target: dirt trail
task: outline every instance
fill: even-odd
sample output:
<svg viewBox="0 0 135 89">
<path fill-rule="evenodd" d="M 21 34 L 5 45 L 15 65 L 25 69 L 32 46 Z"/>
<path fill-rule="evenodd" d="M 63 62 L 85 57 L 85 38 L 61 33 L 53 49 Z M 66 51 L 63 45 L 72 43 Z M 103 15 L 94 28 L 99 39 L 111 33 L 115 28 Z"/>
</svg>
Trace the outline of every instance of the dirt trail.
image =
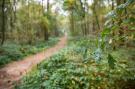
<svg viewBox="0 0 135 89">
<path fill-rule="evenodd" d="M 8 64 L 3 68 L 0 69 L 0 89 L 12 89 L 13 85 L 13 83 L 17 81 L 30 70 L 31 70 L 31 68 L 39 63 L 45 59 L 53 55 L 61 49 L 65 47 L 67 41 L 65 40 L 67 40 L 66 36 L 61 38 L 60 37 L 60 41 L 55 46 L 44 51 L 36 54 L 36 55 L 29 56 L 20 61 L 14 62 Z"/>
</svg>

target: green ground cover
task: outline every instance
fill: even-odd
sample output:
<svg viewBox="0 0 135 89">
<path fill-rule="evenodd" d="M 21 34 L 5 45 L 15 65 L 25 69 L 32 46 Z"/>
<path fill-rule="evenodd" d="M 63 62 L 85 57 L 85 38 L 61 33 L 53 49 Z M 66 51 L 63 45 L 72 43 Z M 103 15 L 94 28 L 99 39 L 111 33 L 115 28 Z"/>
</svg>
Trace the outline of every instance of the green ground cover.
<svg viewBox="0 0 135 89">
<path fill-rule="evenodd" d="M 22 79 L 20 84 L 16 86 L 16 89 L 133 89 L 135 86 L 135 73 L 134 66 L 135 68 L 135 63 L 133 59 L 135 55 L 134 56 L 135 49 L 130 49 L 120 48 L 114 51 L 110 50 L 109 50 L 105 52 L 95 51 L 96 50 L 97 50 L 96 43 L 96 39 L 90 38 L 92 39 L 88 38 L 77 37 L 75 38 L 70 38 L 68 46 L 55 55 L 48 59 L 48 60 L 44 61 L 36 67 Z M 111 55 L 109 55 L 109 57 L 107 52 L 111 53 Z"/>
<path fill-rule="evenodd" d="M 29 55 L 36 54 L 38 52 L 43 51 L 43 50 L 53 46 L 54 45 L 58 42 L 58 38 L 50 38 L 49 41 L 45 42 L 41 41 L 43 42 L 38 42 L 32 45 L 25 44 L 21 45 L 16 43 L 10 42 L 5 43 L 5 45 L 0 47 L 0 66 L 2 66 L 12 61 L 15 61 L 23 59 L 23 57 L 25 57 Z"/>
</svg>

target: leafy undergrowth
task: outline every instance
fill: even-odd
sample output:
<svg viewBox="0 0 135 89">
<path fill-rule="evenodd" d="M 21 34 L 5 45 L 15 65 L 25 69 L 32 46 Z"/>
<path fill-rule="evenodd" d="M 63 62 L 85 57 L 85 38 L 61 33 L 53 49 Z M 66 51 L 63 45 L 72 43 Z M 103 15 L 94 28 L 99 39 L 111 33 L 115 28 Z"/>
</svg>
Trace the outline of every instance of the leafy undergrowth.
<svg viewBox="0 0 135 89">
<path fill-rule="evenodd" d="M 58 42 L 58 38 L 50 38 L 48 42 L 38 42 L 34 45 L 21 45 L 14 43 L 8 43 L 1 47 L 0 50 L 0 66 L 2 66 L 12 61 L 15 61 L 20 60 L 24 57 L 29 55 L 34 54 L 43 50 L 47 48 L 52 46 Z"/>
<path fill-rule="evenodd" d="M 130 50 L 124 49 L 122 49 L 115 51 L 110 51 L 111 55 L 108 57 L 107 53 L 103 52 L 100 60 L 95 59 L 99 56 L 99 55 L 95 57 L 95 53 L 93 53 L 96 47 L 95 44 L 96 40 L 92 39 L 92 40 L 85 38 L 81 38 L 79 40 L 78 38 L 70 40 L 69 46 L 62 50 L 58 53 L 50 58 L 48 60 L 44 61 L 36 67 L 22 79 L 20 84 L 15 87 L 15 89 L 134 89 L 135 85 L 135 69 L 134 71 L 135 65 L 134 60 L 131 58 L 135 56 L 134 55 L 135 50 L 129 51 L 132 53 L 127 52 Z M 106 58 L 111 58 L 115 60 L 115 64 L 113 61 L 110 61 Z M 114 68 L 110 67 L 114 65 Z M 131 62 L 128 61 L 130 60 Z"/>
</svg>

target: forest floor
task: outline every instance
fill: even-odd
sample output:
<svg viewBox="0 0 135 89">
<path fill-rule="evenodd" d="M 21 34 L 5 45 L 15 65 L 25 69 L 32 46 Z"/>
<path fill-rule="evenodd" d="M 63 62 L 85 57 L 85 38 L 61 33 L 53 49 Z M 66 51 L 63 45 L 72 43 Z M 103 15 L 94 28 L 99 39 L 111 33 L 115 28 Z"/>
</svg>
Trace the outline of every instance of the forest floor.
<svg viewBox="0 0 135 89">
<path fill-rule="evenodd" d="M 14 83 L 18 81 L 29 71 L 35 66 L 41 62 L 45 59 L 53 55 L 59 51 L 60 49 L 64 48 L 67 42 L 67 37 L 65 36 L 63 37 L 61 37 L 59 42 L 53 47 L 50 48 L 46 50 L 36 54 L 37 55 L 32 55 L 27 57 L 20 61 L 14 62 L 8 64 L 4 67 L 0 69 L 0 89 L 12 89 L 14 85 Z"/>
</svg>

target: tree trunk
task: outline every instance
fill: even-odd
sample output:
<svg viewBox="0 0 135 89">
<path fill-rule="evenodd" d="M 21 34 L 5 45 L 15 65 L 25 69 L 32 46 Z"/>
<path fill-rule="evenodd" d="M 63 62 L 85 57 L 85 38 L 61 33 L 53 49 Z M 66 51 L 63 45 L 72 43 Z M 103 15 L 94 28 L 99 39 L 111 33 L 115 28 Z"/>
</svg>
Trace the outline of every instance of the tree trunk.
<svg viewBox="0 0 135 89">
<path fill-rule="evenodd" d="M 71 11 L 71 26 L 72 34 L 73 36 L 75 32 L 74 23 L 73 11 Z"/>
<path fill-rule="evenodd" d="M 99 30 L 100 30 L 100 26 L 97 14 L 96 11 L 95 4 L 94 2 L 93 11 L 95 15 L 95 20 Z"/>
<path fill-rule="evenodd" d="M 81 0 L 79 0 L 81 5 L 81 8 L 83 12 L 82 19 L 83 17 L 82 21 L 85 23 L 83 23 L 84 27 L 84 29 L 83 33 L 84 31 L 83 35 L 87 35 L 88 30 L 87 32 L 88 28 L 87 30 L 87 23 L 86 14 L 85 10 L 87 9 L 86 6 L 86 0 L 85 0 L 84 4 Z"/>
<path fill-rule="evenodd" d="M 49 36 L 48 31 L 46 28 L 44 31 L 44 40 L 47 41 L 48 41 L 49 38 L 47 37 Z"/>
<path fill-rule="evenodd" d="M 2 26 L 1 31 L 2 29 L 2 34 L 1 45 L 3 45 L 5 40 L 5 0 L 3 0 L 2 3 Z"/>
<path fill-rule="evenodd" d="M 10 6 L 10 30 L 12 34 L 13 22 L 13 14 L 12 16 L 13 8 L 13 4 L 10 0 L 9 2 Z"/>
<path fill-rule="evenodd" d="M 112 0 L 112 10 L 114 10 L 114 0 Z"/>
<path fill-rule="evenodd" d="M 15 0 L 13 1 L 14 7 L 14 11 L 13 9 L 14 13 L 14 24 L 16 21 L 16 5 L 17 1 Z"/>
<path fill-rule="evenodd" d="M 45 29 L 44 35 L 44 39 L 46 42 L 49 38 L 49 36 L 48 29 Z M 47 17 L 49 20 L 49 0 L 47 0 Z"/>
<path fill-rule="evenodd" d="M 44 16 L 44 0 L 42 0 L 42 13 Z"/>
</svg>

